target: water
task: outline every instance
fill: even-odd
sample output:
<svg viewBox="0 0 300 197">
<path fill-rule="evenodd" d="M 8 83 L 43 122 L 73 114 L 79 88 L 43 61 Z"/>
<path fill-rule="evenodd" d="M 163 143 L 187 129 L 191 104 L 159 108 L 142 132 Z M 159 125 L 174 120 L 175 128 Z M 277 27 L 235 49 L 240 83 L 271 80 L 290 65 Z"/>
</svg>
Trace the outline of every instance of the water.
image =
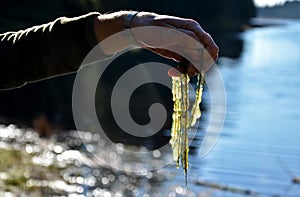
<svg viewBox="0 0 300 197">
<path fill-rule="evenodd" d="M 233 192 L 227 192 L 199 186 L 194 182 L 201 178 L 208 182 L 251 191 L 261 196 L 300 196 L 300 185 L 293 184 L 292 179 L 300 176 L 300 134 L 299 129 L 300 107 L 300 93 L 299 89 L 300 81 L 300 58 L 299 54 L 300 48 L 300 21 L 280 21 L 286 24 L 282 26 L 274 26 L 249 30 L 241 35 L 244 45 L 243 51 L 239 59 L 220 58 L 218 66 L 221 71 L 226 89 L 227 103 L 227 113 L 224 127 L 218 142 L 212 151 L 204 158 L 200 158 L 197 154 L 190 157 L 190 172 L 191 176 L 189 189 L 196 193 L 207 191 L 213 196 L 241 196 Z M 183 182 L 183 177 L 178 182 Z"/>
</svg>

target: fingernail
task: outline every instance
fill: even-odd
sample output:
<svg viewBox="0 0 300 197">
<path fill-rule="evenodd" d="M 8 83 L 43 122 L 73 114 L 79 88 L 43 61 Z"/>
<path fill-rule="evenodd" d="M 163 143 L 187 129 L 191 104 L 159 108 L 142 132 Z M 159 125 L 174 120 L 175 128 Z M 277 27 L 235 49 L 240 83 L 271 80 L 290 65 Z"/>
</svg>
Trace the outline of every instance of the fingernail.
<svg viewBox="0 0 300 197">
<path fill-rule="evenodd" d="M 176 68 L 172 68 L 168 70 L 168 75 L 171 77 L 180 77 L 182 73 L 177 69 Z"/>
</svg>

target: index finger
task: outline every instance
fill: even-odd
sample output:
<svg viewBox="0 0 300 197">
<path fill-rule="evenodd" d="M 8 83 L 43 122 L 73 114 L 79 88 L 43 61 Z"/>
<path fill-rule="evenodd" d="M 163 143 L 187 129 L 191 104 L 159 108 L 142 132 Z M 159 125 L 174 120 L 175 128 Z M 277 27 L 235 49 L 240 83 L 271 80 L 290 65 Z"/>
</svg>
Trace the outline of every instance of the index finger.
<svg viewBox="0 0 300 197">
<path fill-rule="evenodd" d="M 201 41 L 205 44 L 205 48 L 206 48 L 213 59 L 216 60 L 216 59 L 218 55 L 219 49 L 218 47 L 211 36 L 206 32 L 203 29 L 200 25 L 199 23 L 194 20 L 190 19 L 186 19 L 177 17 L 172 17 L 168 18 L 162 19 L 164 22 L 177 28 L 180 28 L 189 30 L 195 33 Z"/>
<path fill-rule="evenodd" d="M 187 25 L 186 28 L 194 32 L 200 39 L 205 45 L 205 47 L 208 51 L 214 60 L 216 59 L 219 51 L 219 49 L 218 47 L 211 36 L 206 32 L 203 29 L 200 25 L 200 24 L 195 21 L 191 20 Z"/>
</svg>

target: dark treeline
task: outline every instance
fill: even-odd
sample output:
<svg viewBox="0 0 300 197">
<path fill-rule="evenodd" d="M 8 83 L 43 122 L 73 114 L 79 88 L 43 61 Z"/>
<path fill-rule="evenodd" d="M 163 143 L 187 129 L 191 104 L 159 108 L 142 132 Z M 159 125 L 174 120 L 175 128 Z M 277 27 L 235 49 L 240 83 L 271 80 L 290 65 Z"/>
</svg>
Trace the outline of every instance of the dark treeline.
<svg viewBox="0 0 300 197">
<path fill-rule="evenodd" d="M 198 20 L 206 29 L 210 31 L 223 30 L 239 30 L 243 24 L 248 23 L 249 18 L 255 16 L 255 8 L 252 0 L 226 0 L 222 1 L 218 0 L 191 0 L 187 1 L 179 0 L 167 0 L 163 1 L 159 0 L 144 1 L 116 0 L 109 1 L 104 1 L 102 5 L 104 11 L 116 10 L 123 9 L 130 8 L 151 11 L 184 17 L 192 18 Z"/>
<path fill-rule="evenodd" d="M 74 16 L 91 11 L 99 11 L 103 13 L 120 10 L 128 10 L 128 9 L 149 11 L 180 16 L 187 17 L 199 20 L 204 27 L 210 30 L 218 30 L 222 29 L 239 30 L 243 24 L 247 23 L 250 17 L 255 16 L 255 8 L 252 0 L 226 0 L 222 1 L 216 0 L 192 0 L 188 1 L 176 0 L 154 0 L 144 1 L 122 0 L 11 0 L 2 2 L 0 8 L 1 13 L 0 20 L 1 31 L 15 29 L 28 26 L 39 23 L 42 23 L 63 15 Z"/>
<path fill-rule="evenodd" d="M 294 2 L 286 2 L 286 3 L 282 5 L 278 5 L 273 7 L 269 7 L 259 8 L 257 9 L 257 13 L 258 17 L 275 18 L 284 18 L 299 19 L 300 17 L 300 2 L 296 1 L 292 1 Z"/>
</svg>

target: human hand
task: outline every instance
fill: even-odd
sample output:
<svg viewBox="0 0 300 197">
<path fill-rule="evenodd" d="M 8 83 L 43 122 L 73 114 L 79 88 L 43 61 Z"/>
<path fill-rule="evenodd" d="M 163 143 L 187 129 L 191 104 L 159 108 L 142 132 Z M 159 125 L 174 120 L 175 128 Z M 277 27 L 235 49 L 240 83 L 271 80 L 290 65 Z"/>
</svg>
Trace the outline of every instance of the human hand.
<svg viewBox="0 0 300 197">
<path fill-rule="evenodd" d="M 169 71 L 170 76 L 178 75 L 181 72 L 187 72 L 191 77 L 202 71 L 207 71 L 217 58 L 219 49 L 210 35 L 203 30 L 199 23 L 194 20 L 177 17 L 146 12 L 140 12 L 132 19 L 130 26 L 132 35 L 137 43 L 136 44 L 162 56 L 168 58 L 173 59 L 178 62 L 185 62 L 183 65 Z M 116 33 L 122 31 L 125 18 L 129 13 L 127 10 L 99 16 L 96 21 L 95 26 L 96 35 L 99 41 L 101 41 L 107 37 Z M 128 39 L 123 39 L 123 42 L 114 43 L 114 45 L 109 44 L 108 47 L 104 47 L 104 53 L 111 54 L 127 47 L 132 44 Z M 151 31 L 154 29 L 164 30 L 162 31 Z M 149 27 L 146 32 L 144 27 Z"/>
<path fill-rule="evenodd" d="M 201 71 L 207 71 L 217 58 L 219 49 L 210 35 L 203 30 L 199 23 L 194 20 L 165 15 L 160 15 L 147 12 L 139 12 L 134 18 L 131 23 L 132 31 L 135 40 L 139 42 L 139 45 L 148 49 L 164 57 L 173 59 L 178 62 L 185 62 L 175 69 L 171 69 L 168 75 L 173 76 L 177 75 L 181 72 L 187 72 L 189 76 L 193 76 Z M 135 29 L 135 27 L 142 27 L 144 26 L 157 26 L 171 28 L 170 32 L 165 31 L 158 35 L 149 35 L 149 32 L 142 32 Z M 175 32 L 175 30 L 188 35 L 188 37 L 179 36 Z M 180 55 L 185 54 L 191 60 L 187 63 L 186 58 Z"/>
</svg>

